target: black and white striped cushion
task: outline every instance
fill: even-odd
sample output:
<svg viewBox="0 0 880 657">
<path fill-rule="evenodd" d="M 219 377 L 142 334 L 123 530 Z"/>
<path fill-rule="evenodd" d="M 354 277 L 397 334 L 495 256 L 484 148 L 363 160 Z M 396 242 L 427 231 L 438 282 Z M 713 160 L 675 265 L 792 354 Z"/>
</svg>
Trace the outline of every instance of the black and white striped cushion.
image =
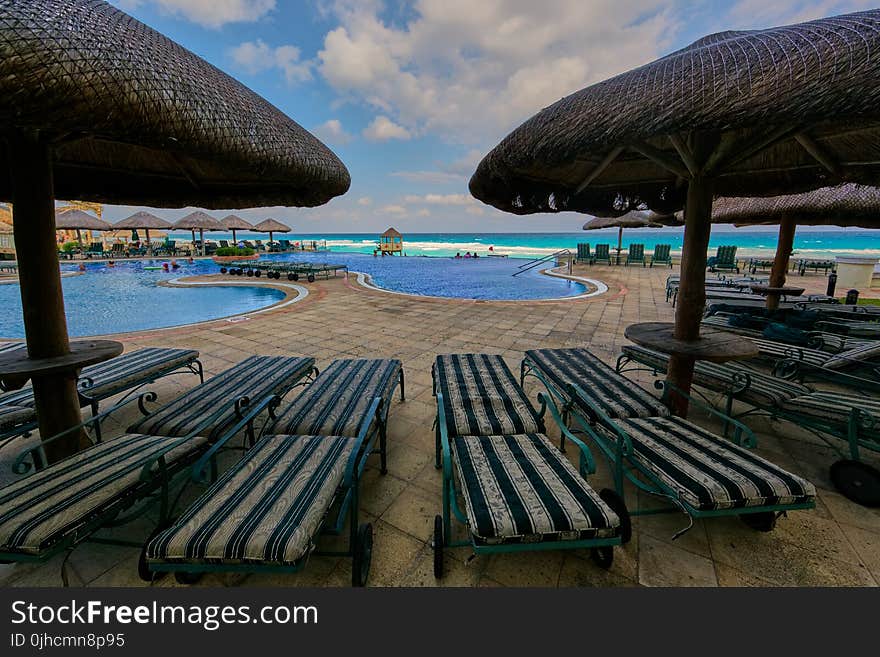
<svg viewBox="0 0 880 657">
<path fill-rule="evenodd" d="M 675 417 L 622 420 L 616 424 L 631 437 L 634 452 L 632 457 L 678 494 L 679 498 L 691 507 L 701 510 L 741 508 L 755 506 L 796 504 L 809 501 L 816 495 L 812 484 L 745 449 L 724 441 L 718 436 L 686 420 Z"/>
<path fill-rule="evenodd" d="M 661 401 L 637 384 L 622 376 L 586 349 L 547 349 L 526 351 L 526 357 L 562 394 L 566 394 L 566 387 L 570 384 L 578 385 L 589 398 L 611 418 L 664 416 L 669 414 L 669 410 Z"/>
<path fill-rule="evenodd" d="M 401 368 L 400 360 L 379 359 L 369 360 L 346 359 L 333 361 L 278 417 L 266 430 L 269 434 L 298 435 L 330 435 L 356 437 L 374 398 L 380 397 L 386 405 L 390 403 L 390 396 L 399 379 Z"/>
<path fill-rule="evenodd" d="M 841 425 L 845 426 L 848 422 L 853 408 L 857 408 L 870 414 L 880 422 L 880 397 L 838 392 L 814 392 L 785 401 L 781 406 L 784 410 L 795 415 L 806 416 L 820 421 L 827 424 Z M 873 431 L 880 432 L 880 425 Z"/>
<path fill-rule="evenodd" d="M 732 387 L 741 387 L 747 379 L 748 387 L 733 396 L 737 399 L 759 408 L 771 408 L 779 405 L 784 401 L 802 395 L 808 394 L 812 391 L 803 385 L 759 372 L 734 363 L 725 363 L 721 364 L 702 361 L 695 364 L 693 381 L 695 385 L 717 392 L 725 393 Z M 622 353 L 635 361 L 653 368 L 659 372 L 665 372 L 668 366 L 669 356 L 642 347 L 627 345 L 622 348 Z"/>
<path fill-rule="evenodd" d="M 880 367 L 880 341 L 870 341 L 858 347 L 846 350 L 830 358 L 824 365 L 825 368 L 833 370 L 844 369 L 848 367 L 857 367 L 858 365 L 870 362 Z"/>
<path fill-rule="evenodd" d="M 767 358 L 775 360 L 790 359 L 818 367 L 822 367 L 833 355 L 819 350 L 757 338 L 750 338 L 756 345 L 761 356 Z"/>
<path fill-rule="evenodd" d="M 163 454 L 167 465 L 173 465 L 201 452 L 201 448 L 207 444 L 205 438 L 193 438 L 180 447 L 171 448 L 179 439 L 164 437 L 128 434 L 96 445 L 0 489 L 0 551 L 37 554 L 80 529 L 127 495 L 134 495 L 145 486 L 140 479 L 142 467 Z"/>
<path fill-rule="evenodd" d="M 15 406 L 0 406 L 0 431 L 4 431 L 26 424 L 36 421 L 36 413 L 34 408 Z"/>
<path fill-rule="evenodd" d="M 451 441 L 457 473 L 461 484 L 470 530 L 477 542 L 482 544 L 525 543 L 611 537 L 617 534 L 620 522 L 618 517 L 587 484 L 568 460 L 559 453 L 542 434 L 494 436 L 458 436 Z"/>
<path fill-rule="evenodd" d="M 147 560 L 153 562 L 266 563 L 289 566 L 301 560 L 312 549 L 312 541 L 343 479 L 347 463 L 356 442 L 350 438 L 331 436 L 265 436 L 237 464 L 205 492 L 180 518 L 174 525 L 156 536 L 147 546 Z"/>
<path fill-rule="evenodd" d="M 234 401 L 246 395 L 255 403 L 272 394 L 283 395 L 310 372 L 314 365 L 314 358 L 304 357 L 253 356 L 216 375 L 127 428 L 130 433 L 143 433 L 152 435 L 183 436 L 188 434 L 223 405 L 229 409 L 218 418 L 208 434 L 214 438 L 236 421 Z"/>
<path fill-rule="evenodd" d="M 515 378 L 501 356 L 481 354 L 437 355 L 433 372 L 436 390 L 443 394 L 445 414 L 450 437 L 461 435 L 496 435 L 540 432 L 543 428 L 535 412 Z"/>
</svg>

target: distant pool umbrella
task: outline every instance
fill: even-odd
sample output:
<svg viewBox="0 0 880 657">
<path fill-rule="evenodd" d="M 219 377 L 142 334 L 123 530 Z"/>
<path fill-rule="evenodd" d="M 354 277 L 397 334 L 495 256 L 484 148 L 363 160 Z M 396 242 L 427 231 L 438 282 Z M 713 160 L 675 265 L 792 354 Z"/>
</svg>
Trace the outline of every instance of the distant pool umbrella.
<svg viewBox="0 0 880 657">
<path fill-rule="evenodd" d="M 769 281 L 770 287 L 782 287 L 785 283 L 797 225 L 829 225 L 875 229 L 880 228 L 880 188 L 849 183 L 798 194 L 770 197 L 723 197 L 715 200 L 712 211 L 712 222 L 741 225 L 779 225 L 779 236 L 775 258 Z M 773 309 L 778 307 L 779 295 L 767 295 L 767 307 Z"/>
<path fill-rule="evenodd" d="M 662 214 L 647 210 L 633 210 L 619 217 L 594 217 L 583 225 L 583 230 L 595 230 L 616 227 L 618 228 L 618 243 L 617 247 L 618 259 L 622 248 L 622 237 L 624 228 L 659 228 L 670 225 L 682 225 L 673 214 Z"/>
<path fill-rule="evenodd" d="M 194 211 L 175 222 L 172 226 L 175 230 L 191 230 L 193 238 L 193 243 L 195 243 L 195 230 L 199 230 L 200 240 L 200 254 L 204 256 L 204 231 L 220 231 L 224 230 L 223 224 L 218 220 L 204 212 L 200 211 Z"/>
<path fill-rule="evenodd" d="M 269 242 L 273 241 L 273 232 L 279 232 L 286 233 L 291 231 L 290 227 L 274 219 L 270 218 L 256 224 L 252 229 L 257 232 L 269 232 Z"/>
<path fill-rule="evenodd" d="M 765 196 L 801 192 L 846 181 L 873 184 L 880 182 L 880 56 L 880 9 L 777 28 L 711 35 L 656 61 L 574 93 L 542 110 L 502 140 L 480 163 L 469 184 L 474 197 L 514 214 L 573 211 L 602 215 L 643 207 L 665 212 L 685 207 L 686 222 L 682 258 L 682 278 L 673 336 L 682 347 L 671 354 L 668 379 L 675 387 L 689 392 L 695 360 L 711 345 L 710 336 L 700 340 L 700 323 L 705 303 L 705 268 L 713 196 Z M 669 400 L 676 414 L 686 414 L 687 399 L 673 392 Z"/>
<path fill-rule="evenodd" d="M 108 223 L 92 215 L 80 210 L 64 210 L 56 213 L 55 223 L 56 225 L 56 230 L 75 230 L 80 248 L 82 247 L 81 230 L 98 231 L 104 231 L 111 230 L 112 226 Z"/>
<path fill-rule="evenodd" d="M 138 241 L 137 229 L 144 229 L 147 246 L 147 255 L 152 255 L 152 245 L 150 235 L 150 230 L 166 230 L 172 228 L 172 224 L 165 220 L 146 211 L 138 211 L 132 215 L 115 223 L 113 226 L 114 230 L 132 229 L 132 241 Z"/>
<path fill-rule="evenodd" d="M 223 218 L 221 222 L 227 230 L 232 231 L 233 245 L 237 245 L 236 230 L 253 230 L 253 225 L 236 215 L 232 214 Z"/>
<path fill-rule="evenodd" d="M 28 357 L 0 356 L 0 378 L 8 385 L 20 385 L 32 378 L 40 433 L 45 439 L 77 424 L 81 418 L 75 378 L 82 365 L 110 357 L 122 347 L 118 342 L 96 341 L 71 346 L 67 331 L 55 241 L 54 201 L 56 197 L 106 203 L 166 207 L 239 208 L 245 207 L 319 205 L 347 191 L 351 180 L 345 166 L 326 146 L 264 99 L 179 45 L 102 0 L 0 0 L 0 198 L 15 203 L 15 230 Z M 46 446 L 50 462 L 71 452 L 80 436 L 71 431 L 70 439 Z"/>
</svg>

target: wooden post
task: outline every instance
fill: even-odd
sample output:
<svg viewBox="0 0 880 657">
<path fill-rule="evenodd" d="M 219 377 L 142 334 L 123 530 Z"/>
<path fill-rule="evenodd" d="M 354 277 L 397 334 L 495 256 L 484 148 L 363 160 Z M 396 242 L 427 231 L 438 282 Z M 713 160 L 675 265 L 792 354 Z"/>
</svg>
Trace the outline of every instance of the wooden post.
<svg viewBox="0 0 880 657">
<path fill-rule="evenodd" d="M 147 256 L 152 256 L 152 246 L 150 238 L 149 229 L 150 228 L 145 228 L 145 232 L 147 247 Z"/>
<path fill-rule="evenodd" d="M 705 282 L 706 256 L 710 236 L 712 203 L 713 197 L 711 180 L 703 177 L 695 177 L 689 183 L 685 213 L 685 225 L 681 263 L 681 275 L 675 315 L 675 338 L 695 342 L 699 337 L 699 332 L 705 306 Z M 689 393 L 693 377 L 694 359 L 682 356 L 671 355 L 667 374 L 668 382 L 685 393 Z M 687 417 L 688 407 L 687 399 L 670 390 L 667 402 L 674 414 L 680 417 Z"/>
<path fill-rule="evenodd" d="M 786 276 L 792 251 L 796 228 L 795 218 L 786 215 L 782 217 L 780 224 L 777 250 L 769 279 L 769 287 L 784 287 L 786 280 Z M 776 294 L 767 294 L 766 307 L 770 310 L 775 310 L 779 307 L 780 296 Z"/>
<path fill-rule="evenodd" d="M 28 354 L 32 358 L 53 358 L 71 353 L 65 317 L 56 239 L 54 195 L 50 148 L 33 133 L 10 138 L 11 152 L 16 154 L 11 170 L 13 204 L 15 209 L 14 234 L 17 253 L 19 279 Z M 72 371 L 67 374 L 33 378 L 32 383 L 41 438 L 49 438 L 80 423 L 82 418 L 76 384 L 77 372 Z M 68 438 L 49 445 L 46 450 L 49 463 L 74 453 L 80 446 L 81 434 L 71 434 Z"/>
<path fill-rule="evenodd" d="M 199 229 L 200 243 L 200 255 L 203 256 L 205 255 L 204 231 L 202 228 L 201 228 Z"/>
</svg>

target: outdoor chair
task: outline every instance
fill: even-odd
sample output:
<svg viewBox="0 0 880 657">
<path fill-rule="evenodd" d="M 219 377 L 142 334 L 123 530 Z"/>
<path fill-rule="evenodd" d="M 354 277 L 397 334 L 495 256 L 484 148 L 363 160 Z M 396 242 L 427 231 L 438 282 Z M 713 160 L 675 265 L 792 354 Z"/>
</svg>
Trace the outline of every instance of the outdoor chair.
<svg viewBox="0 0 880 657">
<path fill-rule="evenodd" d="M 254 244 L 257 251 L 266 251 L 266 248 L 262 241 L 263 240 L 256 239 L 258 240 L 254 240 Z"/>
<path fill-rule="evenodd" d="M 189 372 L 199 376 L 200 382 L 204 381 L 202 363 L 198 360 L 199 351 L 186 349 L 144 348 L 126 353 L 101 363 L 84 367 L 76 383 L 81 406 L 89 406 L 93 416 L 98 415 L 100 402 L 121 393 L 131 394 L 138 389 L 163 377 L 175 374 Z M 33 389 L 28 385 L 18 390 L 0 394 L 0 445 L 9 439 L 30 433 L 37 427 L 37 422 Z M 0 352 L 10 349 L 24 348 L 23 343 L 11 343 L 0 347 Z M 98 421 L 94 426 L 98 441 L 101 437 L 101 425 Z"/>
<path fill-rule="evenodd" d="M 589 243 L 577 243 L 577 253 L 576 262 L 581 263 L 592 264 L 592 257 Z"/>
<path fill-rule="evenodd" d="M 650 267 L 652 267 L 656 264 L 665 264 L 672 268 L 671 245 L 667 244 L 657 244 L 651 258 Z"/>
<path fill-rule="evenodd" d="M 600 567 L 609 568 L 613 560 L 613 546 L 621 544 L 620 534 L 626 507 L 613 507 L 590 487 L 583 478 L 594 471 L 594 462 L 587 446 L 572 434 L 568 438 L 581 449 L 579 470 L 552 446 L 544 431 L 545 396 L 540 396 L 541 410 L 536 412 L 502 358 L 494 354 L 438 355 L 433 368 L 434 391 L 437 399 L 436 466 L 443 469 L 442 514 L 435 517 L 433 545 L 435 578 L 443 575 L 444 548 L 468 546 L 477 554 L 590 548 L 591 556 Z M 468 528 L 467 539 L 453 540 L 453 518 Z"/>
<path fill-rule="evenodd" d="M 573 420 L 581 434 L 586 434 L 606 458 L 613 476 L 618 504 L 623 504 L 625 479 L 639 490 L 668 499 L 672 504 L 671 511 L 680 510 L 689 516 L 690 524 L 674 536 L 679 536 L 691 527 L 695 518 L 735 515 L 752 529 L 770 532 L 775 526 L 777 516 L 789 510 L 814 508 L 815 489 L 810 483 L 745 449 L 755 445 L 754 435 L 745 425 L 692 398 L 691 403 L 722 419 L 735 429 L 733 443 L 685 419 L 672 416 L 666 407 L 636 384 L 622 376 L 586 349 L 527 350 L 521 369 L 521 377 L 534 376 L 544 384 L 551 399 L 561 405 L 562 413 L 550 408 L 562 434 L 563 447 L 570 434 L 568 426 Z M 645 509 L 640 506 L 632 515 L 656 513 L 662 509 Z"/>
<path fill-rule="evenodd" d="M 401 401 L 404 397 L 403 371 L 399 360 L 336 360 L 324 372 L 263 429 L 264 436 L 172 526 L 155 537 L 146 548 L 146 561 L 151 572 L 174 571 L 179 581 L 192 583 L 204 572 L 226 571 L 245 572 L 296 572 L 304 568 L 312 553 L 352 557 L 352 586 L 366 585 L 372 553 L 372 524 L 358 522 L 360 485 L 369 454 L 380 452 L 381 472 L 385 473 L 387 418 L 394 390 L 400 382 Z M 349 542 L 347 551 L 322 552 L 315 549 L 319 534 L 342 535 L 349 515 Z M 203 476 L 198 463 L 193 470 L 193 477 Z M 208 454 L 201 459 L 207 465 Z"/>
<path fill-rule="evenodd" d="M 800 260 L 797 265 L 799 275 L 804 276 L 807 270 L 812 270 L 815 274 L 821 269 L 826 276 L 830 272 L 836 272 L 836 261 L 832 260 Z"/>
<path fill-rule="evenodd" d="M 91 242 L 88 249 L 85 253 L 86 258 L 102 258 L 106 257 L 107 253 L 105 251 L 101 242 Z"/>
<path fill-rule="evenodd" d="M 832 354 L 867 346 L 874 341 L 849 338 L 845 336 L 821 331 L 800 329 L 787 326 L 782 318 L 778 320 L 757 318 L 753 317 L 748 324 L 742 325 L 732 319 L 741 315 L 716 312 L 702 319 L 703 325 L 754 339 L 771 340 L 787 344 L 815 349 Z M 773 337 L 768 337 L 768 331 L 772 331 Z"/>
<path fill-rule="evenodd" d="M 253 250 L 258 250 L 258 249 L 254 244 L 253 242 L 244 240 L 243 243 L 246 248 L 255 249 Z"/>
<path fill-rule="evenodd" d="M 630 244 L 628 248 L 627 257 L 626 256 L 625 267 L 632 263 L 637 264 L 642 264 L 644 268 L 646 265 L 644 254 L 644 244 Z"/>
<path fill-rule="evenodd" d="M 109 257 L 118 259 L 127 257 L 127 245 L 120 242 L 112 243 L 110 252 Z"/>
<path fill-rule="evenodd" d="M 720 364 L 700 362 L 695 365 L 694 385 L 722 394 L 726 402 L 726 415 L 731 418 L 734 400 L 747 404 L 750 409 L 735 416 L 741 418 L 757 413 L 765 414 L 775 419 L 782 419 L 814 434 L 843 457 L 831 465 L 830 476 L 833 484 L 846 497 L 860 504 L 874 506 L 880 505 L 880 471 L 861 460 L 861 450 L 880 452 L 880 384 L 852 376 L 852 386 L 858 393 L 845 392 L 836 390 L 815 391 L 801 384 L 760 373 L 737 363 Z M 655 375 L 665 373 L 668 366 L 668 356 L 637 346 L 625 346 L 617 363 L 617 371 L 638 370 L 642 364 Z M 841 451 L 838 446 L 840 440 L 847 444 L 847 451 Z"/>
<path fill-rule="evenodd" d="M 229 248 L 229 244 L 227 240 L 219 240 L 219 244 L 220 248 Z"/>
<path fill-rule="evenodd" d="M 291 250 L 291 244 L 290 240 L 283 239 L 278 241 L 279 246 L 281 250 L 282 251 L 286 251 L 284 252 Z"/>
<path fill-rule="evenodd" d="M 737 246 L 719 246 L 714 257 L 709 258 L 707 264 L 711 272 L 723 271 L 734 271 L 738 274 L 740 270 L 736 256 Z"/>
<path fill-rule="evenodd" d="M 597 244 L 592 262 L 593 264 L 598 263 L 604 263 L 610 265 L 612 264 L 610 253 L 610 244 Z"/>
</svg>

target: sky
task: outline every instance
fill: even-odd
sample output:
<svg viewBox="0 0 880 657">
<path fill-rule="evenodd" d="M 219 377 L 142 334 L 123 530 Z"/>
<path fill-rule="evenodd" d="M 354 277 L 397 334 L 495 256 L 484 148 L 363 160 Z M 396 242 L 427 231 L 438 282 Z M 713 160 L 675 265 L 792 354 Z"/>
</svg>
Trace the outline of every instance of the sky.
<svg viewBox="0 0 880 657">
<path fill-rule="evenodd" d="M 253 222 L 272 216 L 302 233 L 377 232 L 392 225 L 404 232 L 535 232 L 580 230 L 585 216 L 573 213 L 518 216 L 502 213 L 471 198 L 466 184 L 480 159 L 511 130 L 547 105 L 576 90 L 650 61 L 719 30 L 762 28 L 870 8 L 871 0 L 186 0 L 111 0 L 111 2 L 189 49 L 259 93 L 327 144 L 347 165 L 353 182 L 348 193 L 319 208 L 260 208 L 235 212 Z M 106 217 L 113 222 L 141 208 L 107 206 Z M 165 218 L 179 218 L 183 211 L 153 210 Z"/>
</svg>

